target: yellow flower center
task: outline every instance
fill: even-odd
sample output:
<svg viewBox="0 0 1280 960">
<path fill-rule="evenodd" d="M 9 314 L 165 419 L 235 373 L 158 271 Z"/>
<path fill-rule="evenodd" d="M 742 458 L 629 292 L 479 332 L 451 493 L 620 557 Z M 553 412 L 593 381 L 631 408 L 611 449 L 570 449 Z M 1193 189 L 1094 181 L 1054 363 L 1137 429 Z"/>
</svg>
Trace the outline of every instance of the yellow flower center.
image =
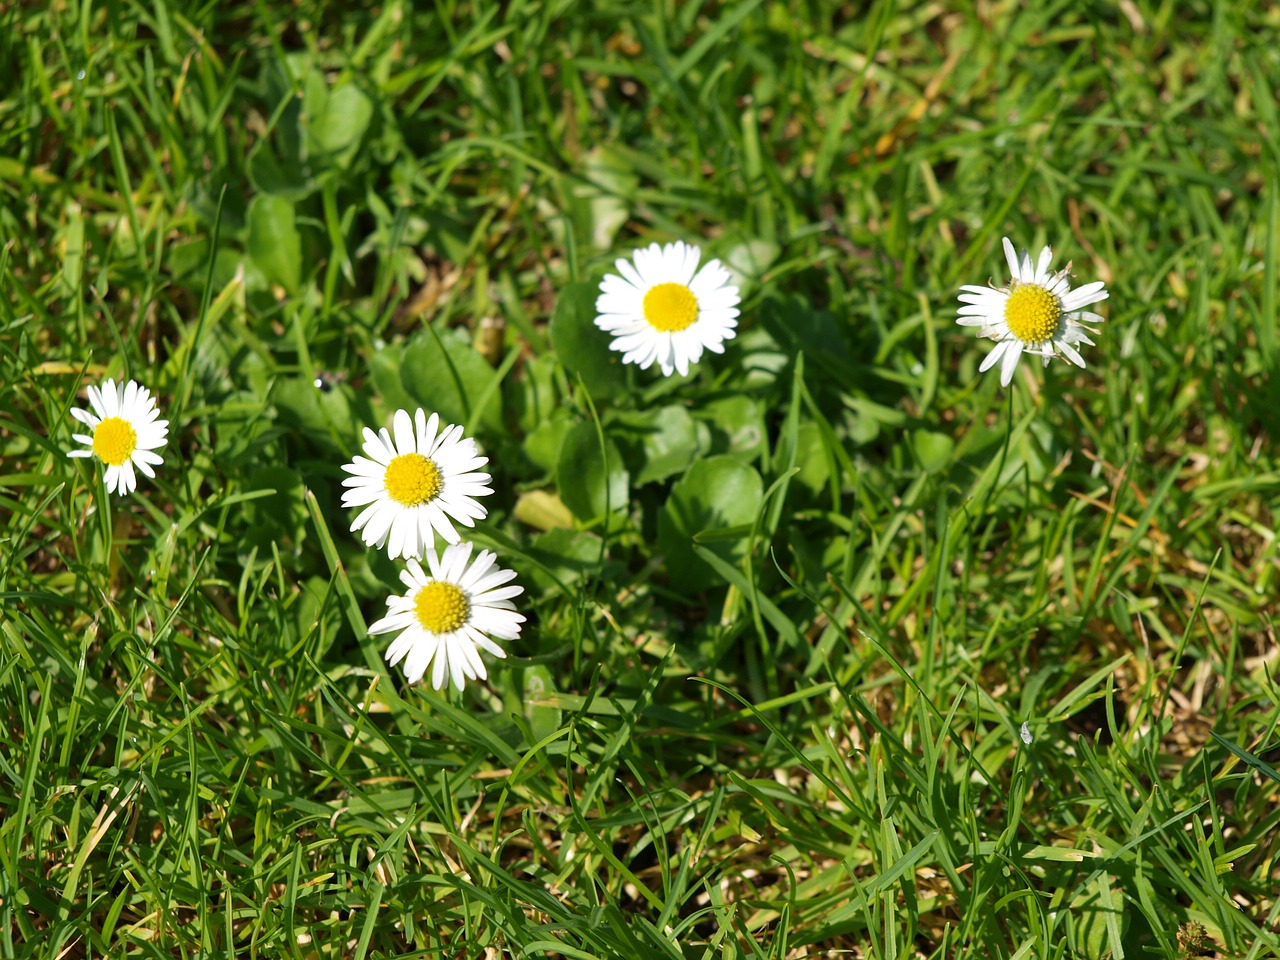
<svg viewBox="0 0 1280 960">
<path fill-rule="evenodd" d="M 110 417 L 101 421 L 94 430 L 92 447 L 95 455 L 105 463 L 111 466 L 120 466 L 128 460 L 137 447 L 137 435 L 131 424 L 121 417 Z"/>
<path fill-rule="evenodd" d="M 1061 300 L 1045 288 L 1033 283 L 1022 283 L 1015 286 L 1009 294 L 1005 307 L 1005 320 L 1011 332 L 1019 339 L 1026 343 L 1039 343 L 1049 340 L 1058 327 L 1062 312 Z"/>
<path fill-rule="evenodd" d="M 674 332 L 684 330 L 696 321 L 698 313 L 698 303 L 692 292 L 685 286 L 679 283 L 669 282 L 653 286 L 645 295 L 643 302 L 644 318 L 656 329 L 663 332 Z"/>
<path fill-rule="evenodd" d="M 456 584 L 440 581 L 432 581 L 419 590 L 414 601 L 417 620 L 424 629 L 436 634 L 451 633 L 466 623 L 470 613 L 470 604 L 465 593 Z"/>
<path fill-rule="evenodd" d="M 388 495 L 394 500 L 407 507 L 429 502 L 439 494 L 443 486 L 443 480 L 440 472 L 434 461 L 415 453 L 396 456 L 385 469 L 384 482 Z"/>
</svg>

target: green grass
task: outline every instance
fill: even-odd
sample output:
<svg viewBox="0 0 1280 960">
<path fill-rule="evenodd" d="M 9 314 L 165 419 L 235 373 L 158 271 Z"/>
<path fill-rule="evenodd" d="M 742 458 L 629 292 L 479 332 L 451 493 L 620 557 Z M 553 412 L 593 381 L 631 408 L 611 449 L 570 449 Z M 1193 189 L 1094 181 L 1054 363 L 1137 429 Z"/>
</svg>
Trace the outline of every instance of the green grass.
<svg viewBox="0 0 1280 960">
<path fill-rule="evenodd" d="M 1184 958 L 1200 923 L 1208 956 L 1280 957 L 1277 639 L 1280 380 L 1276 376 L 1280 205 L 1280 15 L 1251 3 L 973 4 L 392 2 L 359 10 L 328 4 L 9 4 L 0 10 L 0 955 L 16 957 L 865 958 Z M 398 566 L 350 535 L 338 467 L 358 449 L 360 428 L 419 403 L 468 428 L 490 455 L 496 491 L 476 538 L 519 572 L 527 631 L 486 682 L 443 695 L 406 684 L 365 630 L 397 587 Z M 683 380 L 619 367 L 589 324 L 595 286 L 616 259 L 643 242 L 696 241 L 742 276 L 742 333 Z M 1109 283 L 1108 320 L 1084 370 L 1024 363 L 1009 391 L 976 369 L 988 347 L 954 324 L 957 286 L 1003 277 L 1002 235 Z M 133 376 L 156 391 L 172 431 L 158 479 L 108 501 L 95 463 L 65 458 L 84 385 Z"/>
</svg>

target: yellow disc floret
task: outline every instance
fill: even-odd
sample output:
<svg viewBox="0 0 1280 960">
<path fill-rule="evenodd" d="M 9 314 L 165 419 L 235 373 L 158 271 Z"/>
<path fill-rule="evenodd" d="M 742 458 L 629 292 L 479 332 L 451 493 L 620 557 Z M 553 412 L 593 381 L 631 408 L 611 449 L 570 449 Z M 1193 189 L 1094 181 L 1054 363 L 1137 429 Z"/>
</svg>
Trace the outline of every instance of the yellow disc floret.
<svg viewBox="0 0 1280 960">
<path fill-rule="evenodd" d="M 137 445 L 137 435 L 132 425 L 125 419 L 118 417 L 110 417 L 101 421 L 94 430 L 92 447 L 95 455 L 102 461 L 111 466 L 121 466 L 130 458 Z"/>
<path fill-rule="evenodd" d="M 470 603 L 461 588 L 451 583 L 440 581 L 432 581 L 421 588 L 415 597 L 414 604 L 417 620 L 424 629 L 436 634 L 451 633 L 467 622 L 470 612 Z"/>
<path fill-rule="evenodd" d="M 443 486 L 443 480 L 439 469 L 433 461 L 417 453 L 396 456 L 386 468 L 384 482 L 388 495 L 397 502 L 406 507 L 427 503 L 439 495 Z"/>
<path fill-rule="evenodd" d="M 1005 320 L 1010 331 L 1022 342 L 1036 344 L 1049 340 L 1057 329 L 1062 313 L 1061 301 L 1046 288 L 1032 283 L 1016 284 L 1008 296 L 1005 306 Z"/>
<path fill-rule="evenodd" d="M 657 330 L 663 332 L 674 332 L 684 330 L 696 321 L 698 314 L 698 303 L 693 293 L 683 284 L 668 282 L 653 286 L 644 296 L 643 305 L 644 316 L 648 323 Z"/>
</svg>

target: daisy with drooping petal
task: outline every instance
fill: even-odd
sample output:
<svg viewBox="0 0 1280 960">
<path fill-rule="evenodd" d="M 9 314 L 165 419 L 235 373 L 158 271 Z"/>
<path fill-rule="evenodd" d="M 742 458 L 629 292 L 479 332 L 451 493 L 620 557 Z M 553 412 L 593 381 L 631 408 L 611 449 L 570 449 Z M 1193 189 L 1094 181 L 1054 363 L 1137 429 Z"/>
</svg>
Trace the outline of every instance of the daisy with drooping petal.
<svg viewBox="0 0 1280 960">
<path fill-rule="evenodd" d="M 412 421 L 407 410 L 398 410 L 393 417 L 394 438 L 384 427 L 378 434 L 365 427 L 363 449 L 368 458 L 357 456 L 342 469 L 352 475 L 343 479 L 343 507 L 364 507 L 352 523 L 351 532 L 361 531 L 364 543 L 380 548 L 387 544 L 390 558 L 417 557 L 434 542 L 434 531 L 451 544 L 460 540 L 454 522 L 470 527 L 488 513 L 474 498 L 492 494 L 487 473 L 473 472 L 487 463 L 489 458 L 479 456 L 474 439 L 462 438 L 463 427 L 449 424 L 440 429 L 440 417 L 434 413 L 428 418 L 420 407 Z"/>
<path fill-rule="evenodd" d="M 511 599 L 524 591 L 520 585 L 507 585 L 517 574 L 496 566 L 496 554 L 483 550 L 468 566 L 473 544 L 465 542 L 449 546 L 438 558 L 433 546 L 426 549 L 427 570 L 415 559 L 410 559 L 400 578 L 409 590 L 405 595 L 387 598 L 388 614 L 368 628 L 370 636 L 402 630 L 384 655 L 392 667 L 404 659 L 404 672 L 409 683 L 418 682 L 431 667 L 431 686 L 438 691 L 450 680 L 461 691 L 465 679 L 486 679 L 488 674 L 480 650 L 502 659 L 507 653 L 489 637 L 516 641 L 526 617 L 516 612 Z"/>
<path fill-rule="evenodd" d="M 617 274 L 609 274 L 601 281 L 595 324 L 602 330 L 614 335 L 610 348 L 623 354 L 623 363 L 637 363 L 641 369 L 647 369 L 656 361 L 667 377 L 675 370 L 685 376 L 691 363 L 697 363 L 705 350 L 723 354 L 723 343 L 735 336 L 740 298 L 738 288 L 730 283 L 731 273 L 716 259 L 699 268 L 700 248 L 678 241 L 661 247 L 656 243 L 634 253 L 632 263 L 623 258 L 616 261 Z"/>
<path fill-rule="evenodd" d="M 95 457 L 106 465 L 104 480 L 108 492 L 124 495 L 138 488 L 135 468 L 149 478 L 155 478 L 153 467 L 164 461 L 156 451 L 167 443 L 168 421 L 159 419 L 159 410 L 150 392 L 132 380 L 118 388 L 114 379 L 108 379 L 100 388 L 88 386 L 88 396 L 92 412 L 77 408 L 71 408 L 71 415 L 91 429 L 91 435 L 75 434 L 72 438 L 89 448 L 69 451 L 68 457 Z"/>
<path fill-rule="evenodd" d="M 1103 316 L 1081 309 L 1109 297 L 1103 282 L 1097 281 L 1072 289 L 1069 280 L 1070 264 L 1054 274 L 1048 270 L 1052 261 L 1051 247 L 1044 246 L 1034 267 L 1028 252 L 1024 252 L 1020 262 L 1010 239 L 1003 238 L 1003 247 L 1012 278 L 1008 286 L 1000 288 L 966 285 L 961 287 L 958 323 L 963 326 L 979 327 L 978 335 L 996 340 L 996 345 L 979 366 L 980 373 L 1001 363 L 1000 385 L 1008 387 L 1022 353 L 1040 356 L 1046 366 L 1054 356 L 1062 356 L 1083 369 L 1086 363 L 1076 347 L 1079 343 L 1094 345 L 1088 334 L 1097 332 L 1083 325 L 1104 322 Z"/>
</svg>

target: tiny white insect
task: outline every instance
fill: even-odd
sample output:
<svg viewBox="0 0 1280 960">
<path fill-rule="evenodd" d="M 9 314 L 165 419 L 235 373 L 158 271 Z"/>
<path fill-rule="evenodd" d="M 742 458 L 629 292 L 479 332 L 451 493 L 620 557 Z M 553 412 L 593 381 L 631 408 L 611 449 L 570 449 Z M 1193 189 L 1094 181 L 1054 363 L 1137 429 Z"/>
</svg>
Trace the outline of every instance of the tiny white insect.
<svg viewBox="0 0 1280 960">
<path fill-rule="evenodd" d="M 1024 744 L 1030 745 L 1033 741 L 1028 722 L 1024 721 L 1021 726 L 1020 732 L 1020 736 Z"/>
</svg>

